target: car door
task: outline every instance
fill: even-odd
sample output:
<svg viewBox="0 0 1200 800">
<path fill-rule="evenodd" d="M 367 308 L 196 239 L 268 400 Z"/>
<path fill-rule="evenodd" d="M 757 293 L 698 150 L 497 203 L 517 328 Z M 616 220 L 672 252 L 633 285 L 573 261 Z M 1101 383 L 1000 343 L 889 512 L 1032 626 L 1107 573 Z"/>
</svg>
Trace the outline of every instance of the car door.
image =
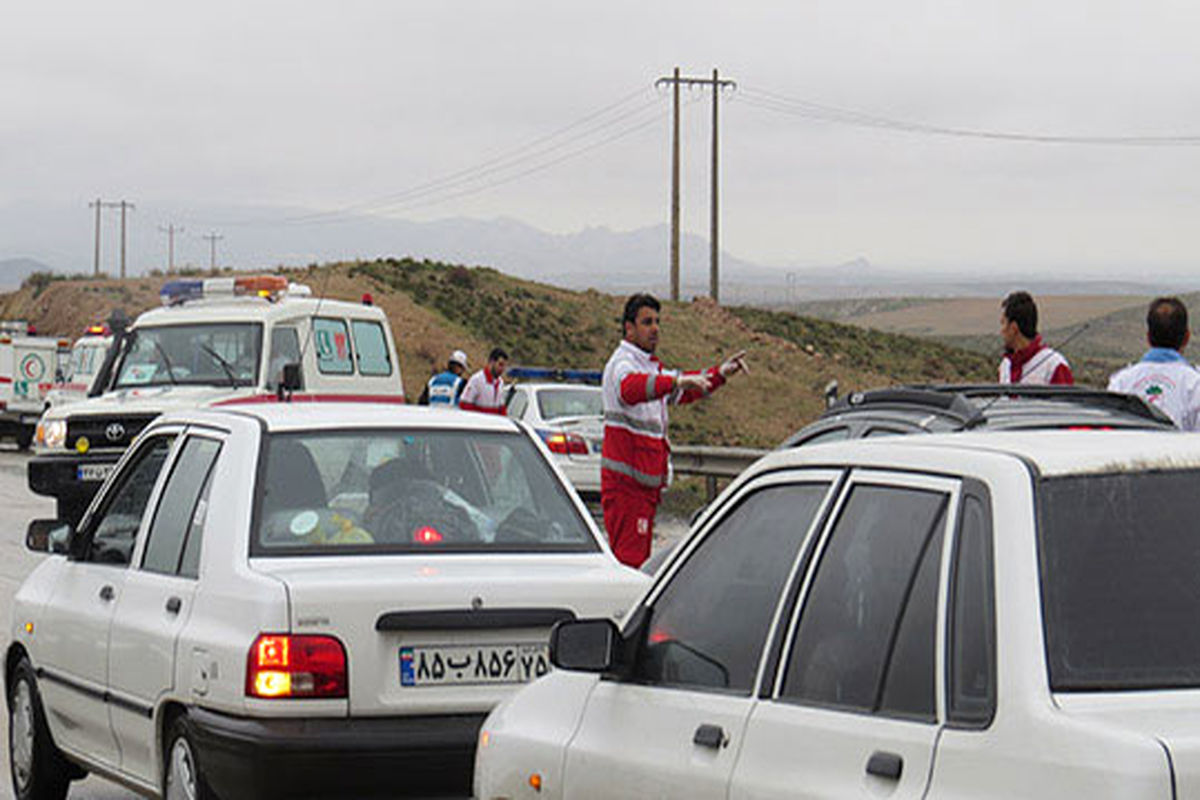
<svg viewBox="0 0 1200 800">
<path fill-rule="evenodd" d="M 111 730 L 107 705 L 108 639 L 113 612 L 123 592 L 129 571 L 128 567 L 152 495 L 175 438 L 174 431 L 148 436 L 127 458 L 72 541 L 72 554 L 53 588 L 42 613 L 38 628 L 37 664 L 42 695 L 55 741 L 63 748 L 115 768 L 119 762 L 117 746 Z"/>
<path fill-rule="evenodd" d="M 592 692 L 566 756 L 565 796 L 569 798 L 639 796 L 690 798 L 724 798 L 746 720 L 753 705 L 763 651 L 770 631 L 778 622 L 781 595 L 826 507 L 839 473 L 827 471 L 769 476 L 743 490 L 671 566 L 669 573 L 631 621 L 637 654 L 629 680 L 601 680 Z"/>
<path fill-rule="evenodd" d="M 844 491 L 809 575 L 797 585 L 797 610 L 788 626 L 781 628 L 779 669 L 762 702 L 753 710 L 730 787 L 731 798 L 887 797 L 896 800 L 924 796 L 940 722 L 944 717 L 940 659 L 945 600 L 946 533 L 957 513 L 958 480 L 927 476 L 857 470 Z"/>
<path fill-rule="evenodd" d="M 209 429 L 191 429 L 176 450 L 176 455 L 169 467 L 142 545 L 135 554 L 136 567 L 129 572 L 112 618 L 108 652 L 108 682 L 110 719 L 120 753 L 122 771 L 154 784 L 158 779 L 156 747 L 155 711 L 161 699 L 174 689 L 176 641 L 190 614 L 197 583 L 199 556 L 208 503 L 206 495 L 222 445 L 222 432 Z"/>
</svg>

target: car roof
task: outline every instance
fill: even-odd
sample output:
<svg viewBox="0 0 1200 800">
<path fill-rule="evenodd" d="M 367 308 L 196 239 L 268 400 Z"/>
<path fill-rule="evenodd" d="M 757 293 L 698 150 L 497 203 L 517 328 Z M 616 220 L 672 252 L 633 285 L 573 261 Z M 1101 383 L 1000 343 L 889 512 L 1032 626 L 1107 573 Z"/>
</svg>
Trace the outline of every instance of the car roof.
<svg viewBox="0 0 1200 800">
<path fill-rule="evenodd" d="M 294 431 L 311 429 L 380 428 L 436 428 L 473 431 L 515 432 L 520 429 L 516 422 L 504 416 L 451 409 L 446 410 L 423 406 L 390 403 L 324 402 L 277 403 L 270 402 L 227 406 L 223 408 L 184 412 L 163 417 L 164 421 L 194 423 L 227 424 L 229 414 L 257 419 L 271 432 Z"/>
<path fill-rule="evenodd" d="M 584 383 L 574 382 L 530 382 L 523 381 L 514 384 L 514 387 L 519 387 L 532 390 L 555 389 L 577 389 L 595 392 L 602 392 L 601 387 Z"/>
<path fill-rule="evenodd" d="M 919 462 L 925 468 L 941 454 L 947 464 L 962 464 L 963 457 L 975 453 L 1005 456 L 1021 460 L 1045 476 L 1178 469 L 1200 469 L 1200 436 L 1169 430 L 1057 431 L 985 431 L 845 440 L 772 452 L 758 463 L 760 469 L 813 464 L 904 468 Z"/>
</svg>

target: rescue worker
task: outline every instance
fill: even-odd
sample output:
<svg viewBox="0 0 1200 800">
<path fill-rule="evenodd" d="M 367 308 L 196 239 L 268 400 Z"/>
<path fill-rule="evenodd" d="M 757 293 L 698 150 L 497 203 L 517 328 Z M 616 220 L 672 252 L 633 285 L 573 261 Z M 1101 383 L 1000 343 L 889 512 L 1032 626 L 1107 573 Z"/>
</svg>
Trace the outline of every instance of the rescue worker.
<svg viewBox="0 0 1200 800">
<path fill-rule="evenodd" d="M 462 350 L 455 350 L 449 358 L 446 370 L 432 377 L 428 382 L 423 396 L 427 405 L 443 407 L 458 407 L 461 394 L 466 382 L 463 376 L 466 374 L 468 366 L 467 356 Z"/>
<path fill-rule="evenodd" d="M 507 367 L 509 355 L 502 348 L 496 347 L 490 353 L 486 366 L 472 375 L 468 380 L 461 394 L 459 406 L 465 410 L 504 415 L 506 411 L 504 386 L 501 379 Z"/>
<path fill-rule="evenodd" d="M 1060 353 L 1044 344 L 1041 337 L 1037 332 L 1038 316 L 1037 306 L 1029 292 L 1017 291 L 1008 295 L 1002 303 L 1001 334 L 1004 343 L 1005 353 L 999 365 L 999 383 L 1004 384 L 1049 385 L 1073 385 L 1074 379 L 1068 362 Z"/>
<path fill-rule="evenodd" d="M 720 365 L 698 373 L 667 370 L 654 354 L 658 344 L 661 304 L 650 294 L 636 294 L 627 299 L 622 320 L 623 339 L 611 356 L 603 372 L 604 435 L 601 468 L 601 499 L 604 523 L 614 555 L 623 563 L 637 569 L 650 555 L 656 509 L 663 489 L 670 481 L 667 403 L 687 403 L 704 398 L 734 374 L 748 371 L 741 351 Z"/>
<path fill-rule="evenodd" d="M 1160 297 L 1150 304 L 1147 315 L 1147 340 L 1150 347 L 1139 362 L 1126 367 L 1111 376 L 1108 386 L 1109 391 L 1134 394 L 1163 411 L 1184 431 L 1200 430 L 1200 373 L 1182 354 L 1190 339 L 1186 306 L 1177 297 Z"/>
</svg>

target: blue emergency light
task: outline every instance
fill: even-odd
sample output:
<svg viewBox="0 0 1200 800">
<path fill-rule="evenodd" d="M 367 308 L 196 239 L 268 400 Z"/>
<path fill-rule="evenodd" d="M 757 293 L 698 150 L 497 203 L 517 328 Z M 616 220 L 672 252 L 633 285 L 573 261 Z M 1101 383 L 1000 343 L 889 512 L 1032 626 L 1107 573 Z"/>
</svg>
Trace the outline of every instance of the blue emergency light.
<svg viewBox="0 0 1200 800">
<path fill-rule="evenodd" d="M 601 371 L 536 367 L 525 367 L 517 366 L 506 369 L 506 375 L 515 380 L 549 380 L 563 382 L 572 382 L 598 384 L 602 382 L 603 375 Z"/>
</svg>

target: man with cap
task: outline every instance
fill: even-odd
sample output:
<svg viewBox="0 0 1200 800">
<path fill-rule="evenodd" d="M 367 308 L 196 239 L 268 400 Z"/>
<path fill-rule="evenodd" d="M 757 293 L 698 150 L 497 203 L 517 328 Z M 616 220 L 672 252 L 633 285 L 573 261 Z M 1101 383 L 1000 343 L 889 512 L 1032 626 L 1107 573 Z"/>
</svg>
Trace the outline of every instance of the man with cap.
<svg viewBox="0 0 1200 800">
<path fill-rule="evenodd" d="M 463 377 L 468 367 L 467 355 L 461 350 L 455 350 L 450 356 L 446 370 L 432 377 L 427 384 L 426 391 L 429 406 L 447 407 L 458 407 L 465 381 Z"/>
</svg>

